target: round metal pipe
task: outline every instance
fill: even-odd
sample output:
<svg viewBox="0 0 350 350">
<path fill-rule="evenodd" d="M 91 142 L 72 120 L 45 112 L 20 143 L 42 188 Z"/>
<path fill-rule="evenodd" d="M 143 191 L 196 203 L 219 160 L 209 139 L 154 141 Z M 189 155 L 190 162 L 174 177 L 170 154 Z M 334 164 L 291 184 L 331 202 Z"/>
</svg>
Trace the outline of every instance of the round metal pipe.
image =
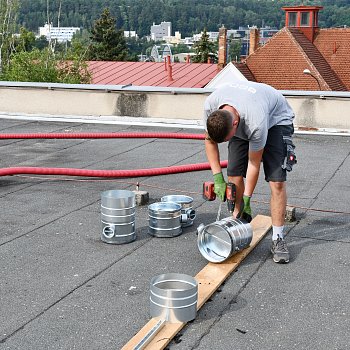
<svg viewBox="0 0 350 350">
<path fill-rule="evenodd" d="M 193 198 L 188 196 L 182 195 L 166 195 L 168 196 L 163 196 L 161 199 L 162 202 L 174 202 L 180 205 L 181 205 L 181 219 L 182 227 L 187 227 L 193 225 L 194 220 L 196 216 L 196 213 L 192 206 L 193 200 Z"/>
<path fill-rule="evenodd" d="M 171 323 L 182 322 L 188 322 L 192 320 L 196 317 L 197 310 L 198 290 L 198 285 L 196 280 L 192 277 L 184 274 L 172 273 L 164 274 L 152 278 L 150 286 L 150 312 L 152 317 L 158 317 Z"/>
<path fill-rule="evenodd" d="M 101 220 L 102 224 L 101 241 L 112 244 L 119 244 L 130 243 L 136 239 L 135 224 L 135 208 L 136 206 L 135 195 L 132 191 L 122 190 L 112 190 L 108 191 L 102 192 L 101 197 Z"/>
<path fill-rule="evenodd" d="M 174 202 L 158 202 L 152 204 L 148 206 L 149 218 L 149 234 L 153 236 L 160 237 L 174 237 L 179 235 L 182 233 L 181 218 L 181 206 Z"/>
<path fill-rule="evenodd" d="M 200 225 L 197 230 L 198 234 L 197 244 L 200 252 L 204 258 L 211 262 L 218 263 L 223 262 L 241 250 L 249 246 L 252 240 L 253 232 L 250 224 L 241 219 L 235 219 L 232 217 L 228 217 L 208 225 Z"/>
</svg>

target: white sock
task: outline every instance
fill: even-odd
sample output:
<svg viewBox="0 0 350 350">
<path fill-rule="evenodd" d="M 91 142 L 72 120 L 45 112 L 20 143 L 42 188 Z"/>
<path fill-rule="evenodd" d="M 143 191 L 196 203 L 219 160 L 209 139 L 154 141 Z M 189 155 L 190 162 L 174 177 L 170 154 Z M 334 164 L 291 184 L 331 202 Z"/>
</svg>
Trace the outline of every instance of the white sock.
<svg viewBox="0 0 350 350">
<path fill-rule="evenodd" d="M 272 226 L 273 229 L 272 240 L 277 240 L 278 238 L 279 237 L 283 239 L 284 237 L 284 232 L 283 234 L 284 226 Z"/>
</svg>

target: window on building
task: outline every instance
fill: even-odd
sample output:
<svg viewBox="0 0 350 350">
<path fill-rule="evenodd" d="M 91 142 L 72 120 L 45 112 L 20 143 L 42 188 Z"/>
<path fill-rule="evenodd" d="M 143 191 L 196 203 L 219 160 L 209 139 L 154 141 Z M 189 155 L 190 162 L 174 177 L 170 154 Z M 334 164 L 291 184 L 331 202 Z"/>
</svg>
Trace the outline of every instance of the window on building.
<svg viewBox="0 0 350 350">
<path fill-rule="evenodd" d="M 310 16 L 309 12 L 302 12 L 301 15 L 301 26 L 309 26 L 310 24 Z"/>
<path fill-rule="evenodd" d="M 291 27 L 295 27 L 297 24 L 297 12 L 289 12 L 288 15 L 289 17 L 288 18 L 289 26 Z"/>
</svg>

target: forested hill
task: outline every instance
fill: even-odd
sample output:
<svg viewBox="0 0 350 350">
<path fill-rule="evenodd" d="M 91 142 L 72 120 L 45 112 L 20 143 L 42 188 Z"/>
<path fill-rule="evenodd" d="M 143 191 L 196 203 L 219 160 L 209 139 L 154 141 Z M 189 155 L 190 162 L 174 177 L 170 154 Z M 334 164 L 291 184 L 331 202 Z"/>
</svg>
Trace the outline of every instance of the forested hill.
<svg viewBox="0 0 350 350">
<path fill-rule="evenodd" d="M 350 26 L 350 0 L 299 1 L 287 0 L 165 0 L 20 0 L 21 6 L 19 16 L 20 24 L 33 31 L 38 31 L 38 27 L 43 25 L 48 20 L 47 11 L 49 13 L 49 20 L 57 26 L 57 20 L 59 5 L 61 1 L 61 8 L 60 25 L 81 27 L 89 29 L 94 21 L 100 14 L 104 7 L 109 7 L 112 14 L 117 18 L 117 27 L 127 30 L 136 30 L 139 36 L 149 35 L 150 27 L 154 22 L 158 24 L 162 21 L 171 21 L 173 26 L 173 32 L 178 29 L 184 37 L 200 31 L 205 27 L 210 31 L 217 31 L 219 26 L 223 24 L 228 28 L 235 28 L 246 25 L 255 25 L 260 26 L 265 25 L 274 26 L 279 28 L 284 25 L 284 13 L 281 9 L 282 6 L 299 5 L 321 5 L 325 7 L 320 13 L 320 27 Z M 49 11 L 46 10 L 49 3 Z"/>
</svg>

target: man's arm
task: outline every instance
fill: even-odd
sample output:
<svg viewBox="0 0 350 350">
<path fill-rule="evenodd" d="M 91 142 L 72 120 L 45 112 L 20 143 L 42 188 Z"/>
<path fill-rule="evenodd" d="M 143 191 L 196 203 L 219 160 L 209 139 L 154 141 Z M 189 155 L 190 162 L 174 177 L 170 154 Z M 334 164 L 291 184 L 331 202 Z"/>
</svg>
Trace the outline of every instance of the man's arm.
<svg viewBox="0 0 350 350">
<path fill-rule="evenodd" d="M 206 135 L 205 143 L 205 147 L 207 158 L 209 163 L 213 174 L 216 174 L 221 172 L 222 170 L 220 164 L 220 157 L 218 145 L 208 137 L 207 133 Z"/>
<path fill-rule="evenodd" d="M 246 182 L 245 186 L 244 195 L 248 196 L 252 196 L 258 180 L 260 168 L 261 161 L 264 149 L 257 151 L 249 151 L 248 158 L 249 158 L 246 178 Z"/>
</svg>

